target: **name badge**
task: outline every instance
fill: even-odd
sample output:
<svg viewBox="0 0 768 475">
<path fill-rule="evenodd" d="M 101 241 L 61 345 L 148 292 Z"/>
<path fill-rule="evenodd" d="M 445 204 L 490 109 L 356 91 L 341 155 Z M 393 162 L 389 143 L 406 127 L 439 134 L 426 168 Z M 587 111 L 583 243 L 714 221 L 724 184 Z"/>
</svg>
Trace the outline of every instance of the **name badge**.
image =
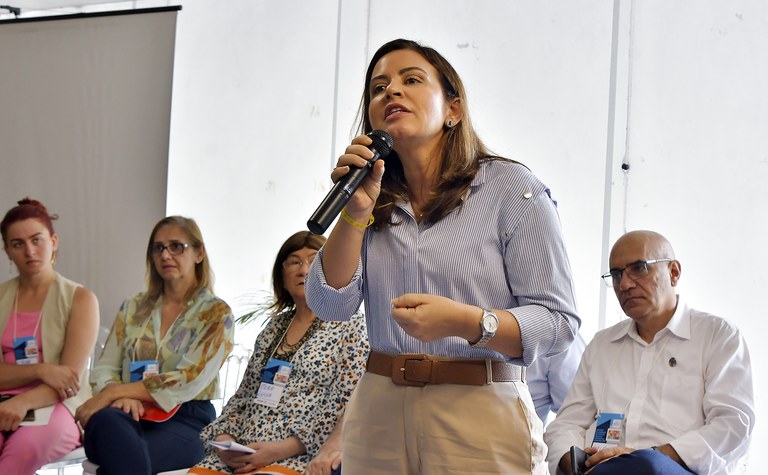
<svg viewBox="0 0 768 475">
<path fill-rule="evenodd" d="M 14 354 L 17 365 L 27 365 L 39 363 L 39 351 L 36 338 L 35 336 L 29 336 L 16 338 L 13 341 Z"/>
<path fill-rule="evenodd" d="M 283 392 L 289 378 L 292 368 L 292 363 L 272 358 L 266 363 L 261 375 L 261 382 L 258 389 L 256 397 L 256 403 L 274 408 L 278 406 Z"/>
<path fill-rule="evenodd" d="M 130 362 L 130 382 L 138 382 L 159 373 L 159 365 L 157 360 L 143 360 L 139 361 L 134 361 Z"/>
<path fill-rule="evenodd" d="M 622 446 L 624 429 L 625 418 L 624 414 L 616 413 L 600 413 L 597 418 L 594 437 L 592 446 L 601 450 L 605 448 L 612 447 Z"/>
</svg>

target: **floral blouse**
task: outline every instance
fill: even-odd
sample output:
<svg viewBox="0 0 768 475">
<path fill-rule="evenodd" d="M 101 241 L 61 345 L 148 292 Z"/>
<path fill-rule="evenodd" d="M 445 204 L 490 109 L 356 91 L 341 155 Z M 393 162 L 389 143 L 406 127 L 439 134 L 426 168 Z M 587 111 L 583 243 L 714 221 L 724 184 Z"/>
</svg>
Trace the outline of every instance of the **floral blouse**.
<svg viewBox="0 0 768 475">
<path fill-rule="evenodd" d="M 135 315 L 143 293 L 123 302 L 118 313 L 100 358 L 92 371 L 90 381 L 95 394 L 109 384 L 130 382 L 128 368 L 131 361 L 158 360 L 159 374 L 145 378 L 143 382 L 147 390 L 161 408 L 168 411 L 179 404 L 191 400 L 209 400 L 219 397 L 219 371 L 233 347 L 234 320 L 230 307 L 207 289 L 202 289 L 188 304 L 187 308 L 169 328 L 164 338 L 160 341 L 159 332 L 161 323 L 162 297 L 158 299 L 148 318 L 137 322 Z"/>
<path fill-rule="evenodd" d="M 279 461 L 280 465 L 302 472 L 334 428 L 365 368 L 369 350 L 363 314 L 357 314 L 347 321 L 337 322 L 316 321 L 317 328 L 291 359 L 293 368 L 277 408 L 273 408 L 255 403 L 263 367 L 290 323 L 293 314 L 289 312 L 274 316 L 257 338 L 252 356 L 241 385 L 225 406 L 220 417 L 203 429 L 201 437 L 205 443 L 222 434 L 229 434 L 243 445 L 258 441 L 280 441 L 292 436 L 298 437 L 306 448 L 306 454 Z M 211 446 L 206 447 L 206 456 L 197 466 L 227 473 L 232 473 L 220 460 Z"/>
</svg>

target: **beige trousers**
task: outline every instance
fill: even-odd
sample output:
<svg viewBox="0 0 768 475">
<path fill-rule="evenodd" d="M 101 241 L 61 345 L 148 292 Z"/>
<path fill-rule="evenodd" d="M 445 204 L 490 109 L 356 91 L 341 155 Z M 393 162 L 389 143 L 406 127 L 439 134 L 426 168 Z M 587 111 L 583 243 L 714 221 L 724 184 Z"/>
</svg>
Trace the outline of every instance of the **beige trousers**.
<svg viewBox="0 0 768 475">
<path fill-rule="evenodd" d="M 546 475 L 546 447 L 543 441 L 543 427 L 536 414 L 527 386 L 521 382 L 497 383 L 481 386 L 441 384 L 418 387 L 397 386 L 387 377 L 365 372 L 346 410 L 343 434 L 343 457 L 342 468 L 344 475 L 468 475 L 493 474 L 506 475 L 527 474 Z"/>
</svg>

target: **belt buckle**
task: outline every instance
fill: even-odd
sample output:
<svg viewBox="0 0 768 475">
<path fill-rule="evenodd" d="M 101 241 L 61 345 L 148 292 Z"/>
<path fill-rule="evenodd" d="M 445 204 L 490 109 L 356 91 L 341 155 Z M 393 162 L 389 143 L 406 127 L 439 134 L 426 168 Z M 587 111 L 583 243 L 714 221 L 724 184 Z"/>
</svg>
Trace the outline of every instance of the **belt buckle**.
<svg viewBox="0 0 768 475">
<path fill-rule="evenodd" d="M 424 387 L 428 383 L 425 381 L 411 381 L 406 379 L 405 376 L 406 369 L 405 368 L 408 361 L 428 361 L 432 364 L 432 361 L 429 355 L 421 354 L 403 354 L 394 356 L 392 363 L 392 371 L 391 378 L 394 384 L 398 385 L 407 386 Z"/>
</svg>

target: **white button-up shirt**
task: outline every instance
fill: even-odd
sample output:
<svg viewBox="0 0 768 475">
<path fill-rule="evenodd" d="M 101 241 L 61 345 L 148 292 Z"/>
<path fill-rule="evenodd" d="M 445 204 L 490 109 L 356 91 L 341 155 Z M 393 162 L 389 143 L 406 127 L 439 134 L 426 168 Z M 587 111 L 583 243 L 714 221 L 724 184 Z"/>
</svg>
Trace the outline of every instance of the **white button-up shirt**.
<svg viewBox="0 0 768 475">
<path fill-rule="evenodd" d="M 679 297 L 676 311 L 667 326 L 655 335 L 652 343 L 647 343 L 638 335 L 634 321 L 628 319 L 598 333 L 587 347 L 567 398 L 556 419 L 548 426 L 545 436 L 549 449 L 548 459 L 551 472 L 555 474 L 558 462 L 571 446 L 591 446 L 594 434 L 597 413 L 625 413 L 625 446 L 638 449 L 670 443 L 688 467 L 699 475 L 732 473 L 740 458 L 746 454 L 755 419 L 750 358 L 745 340 L 738 329 L 723 319 L 690 308 Z"/>
</svg>

